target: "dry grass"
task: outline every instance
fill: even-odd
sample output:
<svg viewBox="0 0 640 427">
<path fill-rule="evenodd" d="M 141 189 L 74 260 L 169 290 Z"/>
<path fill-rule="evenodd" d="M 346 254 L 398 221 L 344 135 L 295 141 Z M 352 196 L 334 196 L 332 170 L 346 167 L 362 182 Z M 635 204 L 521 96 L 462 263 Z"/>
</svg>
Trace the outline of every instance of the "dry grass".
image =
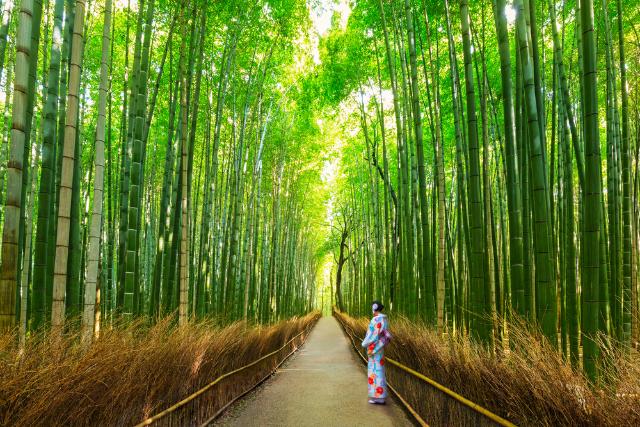
<svg viewBox="0 0 640 427">
<path fill-rule="evenodd" d="M 511 329 L 510 340 L 518 350 L 499 355 L 488 352 L 464 338 L 441 337 L 428 328 L 405 320 L 391 318 L 391 329 L 394 339 L 386 355 L 424 374 L 478 404 L 518 425 L 575 426 L 640 426 L 640 362 L 637 357 L 611 353 L 607 355 L 609 370 L 608 383 L 597 387 L 590 387 L 583 375 L 570 367 L 558 353 L 531 334 L 516 328 Z M 430 425 L 494 425 L 490 421 L 419 380 L 388 364 L 388 379 Z M 368 323 L 368 319 L 354 319 L 338 313 L 339 320 L 345 323 L 359 336 L 363 336 Z"/>
<path fill-rule="evenodd" d="M 148 328 L 143 322 L 111 330 L 103 330 L 99 339 L 87 349 L 78 343 L 78 335 L 70 336 L 56 342 L 49 337 L 38 336 L 29 340 L 22 354 L 15 349 L 15 337 L 10 335 L 0 336 L 0 425 L 36 426 L 41 425 L 132 425 L 166 408 L 206 385 L 220 375 L 247 364 L 285 344 L 288 340 L 314 323 L 320 317 L 316 312 L 305 317 L 288 320 L 272 326 L 248 327 L 242 323 L 221 327 L 205 323 L 194 323 L 182 328 L 175 328 L 170 317 Z M 206 408 L 201 408 L 202 416 L 209 416 L 260 378 L 268 374 L 278 361 L 288 353 L 288 348 L 277 355 L 215 386 L 206 398 Z"/>
</svg>

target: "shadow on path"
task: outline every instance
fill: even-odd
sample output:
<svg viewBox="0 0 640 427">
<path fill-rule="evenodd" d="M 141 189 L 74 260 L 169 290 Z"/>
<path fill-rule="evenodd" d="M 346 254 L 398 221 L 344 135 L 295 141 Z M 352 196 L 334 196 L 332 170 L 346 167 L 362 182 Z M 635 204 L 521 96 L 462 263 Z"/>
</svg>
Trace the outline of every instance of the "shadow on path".
<svg viewBox="0 0 640 427">
<path fill-rule="evenodd" d="M 332 317 L 323 317 L 314 328 L 303 347 L 271 378 L 265 384 L 233 406 L 215 425 L 222 426 L 406 426 L 412 425 L 403 411 L 392 399 L 387 399 L 387 406 L 367 404 L 367 388 L 365 367 L 357 359 L 336 320 Z"/>
</svg>

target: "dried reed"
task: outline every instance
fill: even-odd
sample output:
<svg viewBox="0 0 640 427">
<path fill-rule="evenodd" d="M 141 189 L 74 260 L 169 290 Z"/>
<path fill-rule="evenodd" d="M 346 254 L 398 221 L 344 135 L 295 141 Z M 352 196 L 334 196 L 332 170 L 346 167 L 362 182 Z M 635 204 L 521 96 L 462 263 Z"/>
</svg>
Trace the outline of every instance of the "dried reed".
<svg viewBox="0 0 640 427">
<path fill-rule="evenodd" d="M 629 355 L 621 352 L 611 351 L 604 355 L 607 382 L 594 387 L 590 385 L 582 373 L 575 370 L 544 340 L 524 328 L 510 327 L 509 340 L 515 350 L 497 354 L 471 342 L 467 337 L 440 336 L 429 327 L 391 316 L 390 323 L 394 339 L 385 355 L 419 372 L 515 424 L 525 426 L 640 426 L 640 363 L 636 352 Z M 389 380 L 430 425 L 494 425 L 490 421 L 428 385 L 387 363 Z M 344 314 L 336 313 L 337 317 L 361 337 L 365 334 L 368 320 L 352 318 Z"/>
<path fill-rule="evenodd" d="M 176 328 L 172 318 L 167 318 L 150 327 L 143 321 L 107 330 L 103 329 L 98 340 L 88 347 L 80 343 L 78 334 L 72 334 L 56 340 L 42 334 L 29 339 L 23 351 L 17 350 L 15 336 L 10 334 L 0 335 L 0 425 L 40 426 L 73 425 L 132 425 L 166 408 L 201 388 L 222 374 L 245 365 L 282 346 L 291 338 L 315 322 L 320 314 L 312 313 L 304 317 L 287 320 L 271 326 L 249 326 L 241 322 L 223 327 L 208 323 L 192 323 L 184 327 Z M 214 396 L 207 399 L 212 413 L 270 371 L 278 360 L 261 363 L 215 386 Z"/>
</svg>

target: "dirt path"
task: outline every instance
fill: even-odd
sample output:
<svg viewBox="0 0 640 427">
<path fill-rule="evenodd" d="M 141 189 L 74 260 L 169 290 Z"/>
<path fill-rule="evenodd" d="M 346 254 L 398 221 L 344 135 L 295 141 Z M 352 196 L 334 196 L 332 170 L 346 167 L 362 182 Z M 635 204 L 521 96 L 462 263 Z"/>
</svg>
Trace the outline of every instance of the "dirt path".
<svg viewBox="0 0 640 427">
<path fill-rule="evenodd" d="M 269 380 L 264 385 L 232 407 L 229 412 L 215 425 L 230 426 L 412 426 L 402 409 L 390 398 L 386 406 L 367 404 L 367 392 L 366 373 L 364 365 L 357 360 L 336 320 L 331 317 L 323 317 L 318 323 L 308 338 L 304 347 Z"/>
</svg>

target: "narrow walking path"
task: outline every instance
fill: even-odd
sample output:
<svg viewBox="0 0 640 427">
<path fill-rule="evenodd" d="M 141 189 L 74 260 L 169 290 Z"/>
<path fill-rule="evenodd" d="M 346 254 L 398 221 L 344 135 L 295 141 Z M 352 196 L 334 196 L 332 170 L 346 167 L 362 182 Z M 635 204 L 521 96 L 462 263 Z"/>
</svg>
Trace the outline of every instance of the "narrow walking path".
<svg viewBox="0 0 640 427">
<path fill-rule="evenodd" d="M 356 358 L 346 337 L 335 319 L 331 317 L 323 317 L 318 323 L 308 338 L 304 347 L 263 386 L 231 408 L 229 412 L 215 425 L 230 426 L 412 426 L 402 409 L 390 398 L 386 406 L 367 404 L 367 388 L 365 367 Z"/>
</svg>

